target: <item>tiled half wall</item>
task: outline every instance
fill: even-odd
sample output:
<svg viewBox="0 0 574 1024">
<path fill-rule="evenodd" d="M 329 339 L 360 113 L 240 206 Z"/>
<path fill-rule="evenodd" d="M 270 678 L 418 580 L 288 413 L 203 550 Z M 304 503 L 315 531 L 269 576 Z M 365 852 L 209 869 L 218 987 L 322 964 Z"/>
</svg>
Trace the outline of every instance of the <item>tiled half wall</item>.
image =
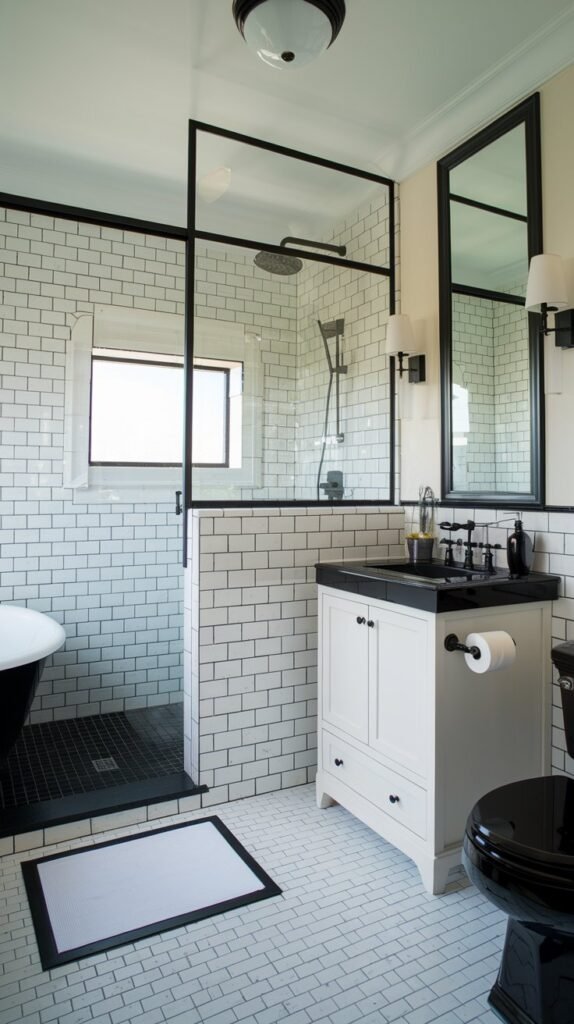
<svg viewBox="0 0 574 1024">
<path fill-rule="evenodd" d="M 399 508 L 332 507 L 310 508 L 197 510 L 190 513 L 190 563 L 186 572 L 184 628 L 184 702 L 186 771 L 211 789 L 202 804 L 216 803 L 313 781 L 316 767 L 317 599 L 314 564 L 318 561 L 403 556 L 404 514 Z"/>
</svg>

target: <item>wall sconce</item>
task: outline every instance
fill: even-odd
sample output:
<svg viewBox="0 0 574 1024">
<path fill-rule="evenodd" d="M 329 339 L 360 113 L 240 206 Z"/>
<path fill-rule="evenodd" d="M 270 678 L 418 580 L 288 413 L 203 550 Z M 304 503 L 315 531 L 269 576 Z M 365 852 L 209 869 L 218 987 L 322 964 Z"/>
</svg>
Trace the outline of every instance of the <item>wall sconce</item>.
<svg viewBox="0 0 574 1024">
<path fill-rule="evenodd" d="M 525 307 L 528 311 L 540 313 L 541 317 L 540 333 L 544 336 L 555 333 L 555 346 L 562 348 L 574 348 L 574 310 L 568 308 L 570 304 L 562 260 L 560 256 L 553 254 L 541 254 L 532 257 L 528 277 L 525 302 Z M 548 325 L 548 313 L 555 313 L 555 325 L 552 329 Z"/>
<path fill-rule="evenodd" d="M 405 314 L 391 314 L 388 319 L 385 352 L 389 356 L 397 356 L 399 376 L 402 380 L 403 373 L 408 372 L 408 383 L 423 383 L 426 379 L 426 362 L 424 354 L 417 350 L 413 328 L 409 316 Z"/>
</svg>

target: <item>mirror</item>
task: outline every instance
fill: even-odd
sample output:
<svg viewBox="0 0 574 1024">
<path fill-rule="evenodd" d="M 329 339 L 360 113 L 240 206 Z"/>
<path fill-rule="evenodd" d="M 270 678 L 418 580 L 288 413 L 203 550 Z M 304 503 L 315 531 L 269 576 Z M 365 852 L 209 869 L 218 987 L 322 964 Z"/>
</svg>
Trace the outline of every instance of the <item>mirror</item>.
<svg viewBox="0 0 574 1024">
<path fill-rule="evenodd" d="M 438 162 L 439 258 L 442 410 L 442 497 L 455 502 L 515 507 L 542 503 L 541 442 L 541 354 L 537 318 L 526 313 L 524 299 L 530 257 L 542 250 L 539 97 L 535 94 Z"/>
</svg>

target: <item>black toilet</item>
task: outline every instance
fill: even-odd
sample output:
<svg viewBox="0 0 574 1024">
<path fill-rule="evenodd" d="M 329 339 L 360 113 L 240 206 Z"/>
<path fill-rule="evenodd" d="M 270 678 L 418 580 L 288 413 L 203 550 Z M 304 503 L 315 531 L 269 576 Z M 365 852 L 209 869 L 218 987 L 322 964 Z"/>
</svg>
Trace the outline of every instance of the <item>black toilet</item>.
<svg viewBox="0 0 574 1024">
<path fill-rule="evenodd" d="M 500 1017 L 511 1024 L 574 1024 L 574 780 L 560 775 L 521 781 L 493 790 L 478 801 L 469 815 L 464 839 L 463 862 L 470 879 L 489 900 L 509 915 L 505 944 L 498 978 L 490 993 L 489 1002 Z M 574 642 L 553 648 L 552 658 L 559 671 L 568 753 L 574 757 Z"/>
</svg>

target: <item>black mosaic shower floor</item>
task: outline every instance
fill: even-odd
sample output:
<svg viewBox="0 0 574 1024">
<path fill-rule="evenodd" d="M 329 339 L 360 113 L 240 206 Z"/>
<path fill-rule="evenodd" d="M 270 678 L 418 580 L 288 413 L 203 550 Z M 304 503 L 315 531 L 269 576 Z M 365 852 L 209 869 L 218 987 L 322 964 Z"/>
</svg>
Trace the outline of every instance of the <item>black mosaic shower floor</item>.
<svg viewBox="0 0 574 1024">
<path fill-rule="evenodd" d="M 0 808 L 4 810 L 31 805 L 68 796 L 85 794 L 125 784 L 183 772 L 183 711 L 181 703 L 153 708 L 148 708 L 26 726 L 0 772 Z"/>
</svg>

